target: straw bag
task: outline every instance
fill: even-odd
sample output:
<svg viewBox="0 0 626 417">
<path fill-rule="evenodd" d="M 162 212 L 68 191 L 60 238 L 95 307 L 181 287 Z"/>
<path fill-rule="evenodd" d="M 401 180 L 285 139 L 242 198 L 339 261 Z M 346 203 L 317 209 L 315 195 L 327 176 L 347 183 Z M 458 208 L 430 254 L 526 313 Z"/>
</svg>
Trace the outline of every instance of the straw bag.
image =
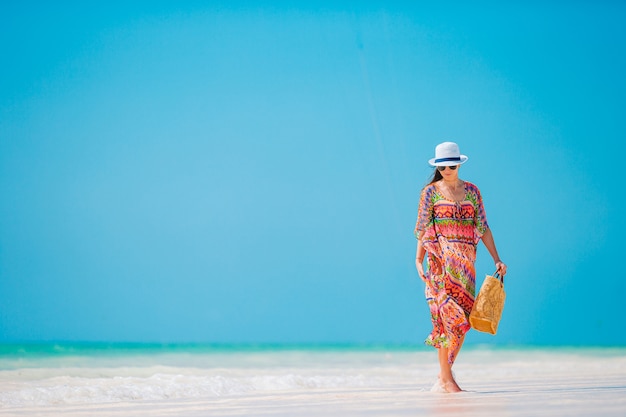
<svg viewBox="0 0 626 417">
<path fill-rule="evenodd" d="M 482 285 L 474 303 L 469 319 L 471 327 L 479 331 L 496 335 L 498 325 L 500 320 L 504 305 L 506 295 L 504 290 L 503 277 L 496 271 L 493 276 L 487 275 Z"/>
</svg>

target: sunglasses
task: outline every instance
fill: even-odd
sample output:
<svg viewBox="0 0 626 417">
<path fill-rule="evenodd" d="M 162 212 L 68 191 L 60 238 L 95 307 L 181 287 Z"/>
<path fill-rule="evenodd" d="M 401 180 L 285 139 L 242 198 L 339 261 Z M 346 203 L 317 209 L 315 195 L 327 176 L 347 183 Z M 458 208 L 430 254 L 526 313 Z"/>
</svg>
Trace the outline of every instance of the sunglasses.
<svg viewBox="0 0 626 417">
<path fill-rule="evenodd" d="M 457 165 L 452 165 L 454 166 L 437 166 L 437 170 L 439 171 L 443 171 L 447 168 L 449 168 L 451 170 L 455 170 L 457 169 Z"/>
</svg>

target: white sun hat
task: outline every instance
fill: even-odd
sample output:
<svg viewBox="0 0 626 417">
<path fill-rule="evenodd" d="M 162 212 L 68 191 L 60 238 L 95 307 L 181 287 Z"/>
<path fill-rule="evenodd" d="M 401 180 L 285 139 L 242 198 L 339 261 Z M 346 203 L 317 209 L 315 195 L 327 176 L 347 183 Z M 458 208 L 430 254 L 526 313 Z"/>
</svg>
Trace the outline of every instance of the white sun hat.
<svg viewBox="0 0 626 417">
<path fill-rule="evenodd" d="M 465 155 L 461 155 L 459 148 L 457 144 L 453 142 L 444 142 L 436 146 L 435 151 L 435 158 L 433 158 L 428 161 L 431 166 L 452 166 L 461 164 L 465 163 L 469 158 Z"/>
</svg>

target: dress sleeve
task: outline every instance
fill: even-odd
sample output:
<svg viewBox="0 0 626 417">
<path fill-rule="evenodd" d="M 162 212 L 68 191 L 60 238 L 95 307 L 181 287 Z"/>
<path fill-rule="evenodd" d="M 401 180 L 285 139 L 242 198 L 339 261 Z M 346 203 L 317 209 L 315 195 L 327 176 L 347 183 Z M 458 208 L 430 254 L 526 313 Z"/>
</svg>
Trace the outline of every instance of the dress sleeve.
<svg viewBox="0 0 626 417">
<path fill-rule="evenodd" d="M 416 237 L 419 237 L 419 233 L 423 231 L 422 244 L 428 255 L 427 261 L 429 268 L 433 265 L 436 259 L 441 259 L 442 255 L 441 248 L 438 239 L 435 221 L 435 185 L 429 185 L 422 190 L 418 211 L 418 215 L 414 233 Z M 442 261 L 436 261 L 439 263 Z"/>
<path fill-rule="evenodd" d="M 483 235 L 487 230 L 489 226 L 488 226 L 486 214 L 481 194 L 478 188 L 474 186 L 474 197 L 475 213 L 474 217 L 475 231 L 475 242 L 477 245 Z"/>
<path fill-rule="evenodd" d="M 415 237 L 418 238 L 420 232 L 425 230 L 432 226 L 433 220 L 433 203 L 432 198 L 433 188 L 432 186 L 428 186 L 423 189 L 421 193 L 420 198 L 418 209 L 418 214 L 414 232 Z"/>
</svg>

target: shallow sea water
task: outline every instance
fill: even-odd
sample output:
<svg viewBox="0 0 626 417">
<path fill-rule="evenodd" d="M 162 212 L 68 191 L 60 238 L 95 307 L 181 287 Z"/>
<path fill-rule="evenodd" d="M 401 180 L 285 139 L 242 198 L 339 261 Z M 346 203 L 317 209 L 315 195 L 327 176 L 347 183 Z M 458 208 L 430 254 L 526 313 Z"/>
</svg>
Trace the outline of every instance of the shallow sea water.
<svg viewBox="0 0 626 417">
<path fill-rule="evenodd" d="M 466 392 L 454 395 L 430 392 L 438 372 L 435 350 L 426 348 L 296 347 L 261 347 L 77 345 L 4 346 L 0 350 L 0 415 L 76 415 L 133 415 L 245 416 L 260 415 L 325 416 L 494 415 L 502 416 L 543 415 L 626 415 L 626 349 L 591 349 L 573 348 L 549 349 L 469 347 L 462 352 L 455 366 L 457 379 Z"/>
</svg>

